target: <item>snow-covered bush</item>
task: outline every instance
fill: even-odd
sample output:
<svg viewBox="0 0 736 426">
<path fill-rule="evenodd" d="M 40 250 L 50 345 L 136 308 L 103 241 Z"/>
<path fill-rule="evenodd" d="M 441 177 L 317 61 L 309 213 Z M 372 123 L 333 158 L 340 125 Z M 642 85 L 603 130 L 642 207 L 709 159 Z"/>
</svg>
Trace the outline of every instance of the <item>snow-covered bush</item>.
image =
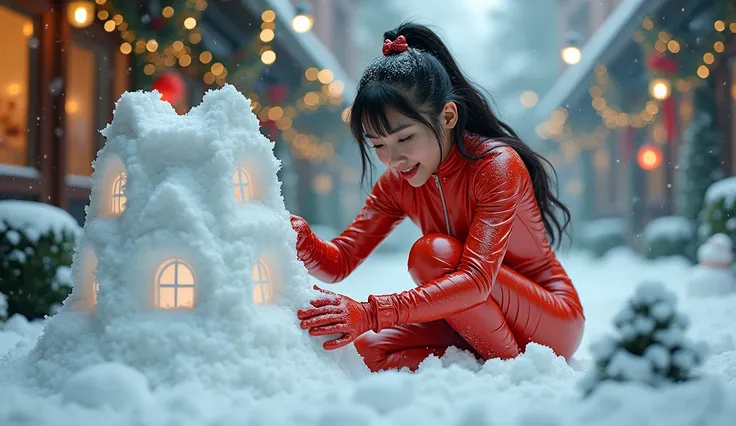
<svg viewBox="0 0 736 426">
<path fill-rule="evenodd" d="M 74 248 L 81 229 L 74 219 L 65 211 L 50 205 L 34 202 L 10 200 L 0 202 L 0 278 L 0 293 L 5 294 L 7 305 L 7 317 L 20 314 L 31 320 L 53 313 L 54 309 L 61 304 L 72 290 L 71 268 Z"/>
<path fill-rule="evenodd" d="M 626 240 L 625 236 L 627 227 L 624 218 L 604 218 L 590 221 L 584 224 L 582 231 L 582 248 L 590 252 L 597 257 L 601 257 L 607 253 L 611 249 L 626 245 Z"/>
<path fill-rule="evenodd" d="M 693 243 L 694 232 L 693 225 L 687 218 L 678 216 L 665 216 L 654 219 L 648 223 L 644 229 L 643 234 L 645 249 L 644 256 L 649 259 L 674 256 L 682 256 L 693 261 L 694 256 Z"/>
<path fill-rule="evenodd" d="M 736 177 L 730 177 L 714 183 L 708 189 L 705 195 L 705 202 L 703 210 L 700 217 L 699 238 L 700 244 L 702 244 L 715 234 L 722 233 L 727 235 L 731 238 L 732 242 L 736 242 Z"/>
<path fill-rule="evenodd" d="M 695 378 L 693 370 L 703 362 L 705 355 L 705 348 L 686 341 L 685 332 L 689 324 L 688 318 L 680 313 L 676 312 L 676 295 L 658 282 L 646 282 L 639 285 L 632 297 L 614 319 L 614 325 L 618 332 L 618 337 L 609 336 L 593 345 L 592 350 L 596 364 L 581 383 L 584 393 L 589 396 L 603 382 L 634 382 L 656 387 L 669 383 L 683 382 Z"/>
</svg>

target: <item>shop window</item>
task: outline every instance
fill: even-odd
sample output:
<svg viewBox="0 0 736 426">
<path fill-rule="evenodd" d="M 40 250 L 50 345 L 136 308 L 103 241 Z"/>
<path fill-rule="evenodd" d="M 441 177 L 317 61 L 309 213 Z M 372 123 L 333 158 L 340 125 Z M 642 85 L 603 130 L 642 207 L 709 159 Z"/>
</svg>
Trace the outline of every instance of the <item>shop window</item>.
<svg viewBox="0 0 736 426">
<path fill-rule="evenodd" d="M 88 176 L 92 173 L 91 163 L 96 150 L 96 112 L 98 106 L 96 92 L 96 86 L 98 73 L 95 52 L 73 41 L 69 45 L 67 76 L 67 83 L 65 99 L 66 122 L 67 174 Z"/>
<path fill-rule="evenodd" d="M 17 166 L 29 166 L 29 134 L 28 129 L 29 103 L 32 97 L 30 84 L 31 78 L 31 46 L 36 42 L 33 36 L 35 31 L 34 24 L 31 18 L 7 7 L 0 5 L 0 53 L 3 62 L 0 68 L 0 164 L 7 164 Z"/>
</svg>

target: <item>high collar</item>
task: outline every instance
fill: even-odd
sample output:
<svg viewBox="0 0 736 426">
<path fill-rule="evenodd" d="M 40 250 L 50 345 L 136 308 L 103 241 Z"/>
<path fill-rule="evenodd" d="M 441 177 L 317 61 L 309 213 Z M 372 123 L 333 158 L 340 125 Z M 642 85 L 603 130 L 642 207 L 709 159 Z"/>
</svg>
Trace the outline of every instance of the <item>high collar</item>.
<svg viewBox="0 0 736 426">
<path fill-rule="evenodd" d="M 468 160 L 467 158 L 463 156 L 457 144 L 453 143 L 447 155 L 443 160 L 435 174 L 440 177 L 446 177 L 456 172 L 462 168 Z M 474 135 L 466 132 L 463 142 L 463 146 L 468 153 L 468 147 L 472 145 Z"/>
</svg>

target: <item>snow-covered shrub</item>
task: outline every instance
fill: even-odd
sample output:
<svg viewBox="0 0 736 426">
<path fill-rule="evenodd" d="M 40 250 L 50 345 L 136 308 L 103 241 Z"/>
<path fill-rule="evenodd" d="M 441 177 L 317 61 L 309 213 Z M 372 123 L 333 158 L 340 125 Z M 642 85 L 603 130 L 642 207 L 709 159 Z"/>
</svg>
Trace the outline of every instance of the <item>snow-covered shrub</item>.
<svg viewBox="0 0 736 426">
<path fill-rule="evenodd" d="M 625 236 L 627 227 L 624 218 L 605 218 L 590 221 L 584 224 L 582 231 L 582 247 L 597 257 L 601 257 L 607 253 L 611 249 L 626 245 L 626 240 Z"/>
<path fill-rule="evenodd" d="M 736 242 L 736 177 L 730 177 L 714 183 L 708 189 L 705 195 L 705 202 L 703 210 L 700 217 L 699 236 L 699 241 L 701 245 L 709 238 L 714 235 L 720 233 L 726 234 L 731 238 L 732 242 Z"/>
<path fill-rule="evenodd" d="M 614 325 L 618 332 L 618 337 L 609 336 L 593 345 L 592 350 L 596 364 L 581 383 L 584 393 L 589 396 L 602 382 L 634 382 L 656 387 L 669 383 L 681 382 L 696 378 L 693 370 L 703 362 L 705 355 L 705 348 L 686 341 L 685 332 L 689 324 L 688 318 L 680 313 L 676 312 L 676 295 L 658 282 L 646 282 L 639 285 L 632 297 L 614 319 Z"/>
<path fill-rule="evenodd" d="M 40 203 L 13 200 L 0 202 L 0 278 L 0 293 L 5 294 L 7 305 L 7 318 L 18 313 L 30 320 L 43 317 L 54 312 L 72 290 L 71 269 L 74 248 L 80 231 L 79 224 L 66 212 L 56 207 Z"/>
<path fill-rule="evenodd" d="M 694 230 L 694 226 L 687 218 L 678 216 L 665 216 L 654 219 L 648 223 L 644 229 L 643 234 L 645 249 L 644 256 L 649 259 L 674 256 L 682 256 L 693 261 L 694 255 L 693 245 Z"/>
</svg>

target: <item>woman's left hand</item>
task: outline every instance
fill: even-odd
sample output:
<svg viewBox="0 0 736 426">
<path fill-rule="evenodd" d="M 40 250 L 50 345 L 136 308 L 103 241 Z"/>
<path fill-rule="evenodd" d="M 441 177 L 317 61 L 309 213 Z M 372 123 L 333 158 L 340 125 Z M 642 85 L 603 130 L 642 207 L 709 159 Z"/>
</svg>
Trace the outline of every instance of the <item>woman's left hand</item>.
<svg viewBox="0 0 736 426">
<path fill-rule="evenodd" d="M 315 289 L 325 294 L 325 296 L 314 299 L 310 303 L 312 307 L 299 310 L 296 315 L 301 321 L 301 329 L 309 329 L 310 336 L 318 336 L 342 333 L 341 337 L 323 343 L 323 349 L 328 350 L 333 350 L 347 345 L 364 333 L 374 328 L 376 320 L 374 310 L 371 304 L 367 302 L 358 302 L 349 297 L 321 289 L 315 285 Z"/>
</svg>

